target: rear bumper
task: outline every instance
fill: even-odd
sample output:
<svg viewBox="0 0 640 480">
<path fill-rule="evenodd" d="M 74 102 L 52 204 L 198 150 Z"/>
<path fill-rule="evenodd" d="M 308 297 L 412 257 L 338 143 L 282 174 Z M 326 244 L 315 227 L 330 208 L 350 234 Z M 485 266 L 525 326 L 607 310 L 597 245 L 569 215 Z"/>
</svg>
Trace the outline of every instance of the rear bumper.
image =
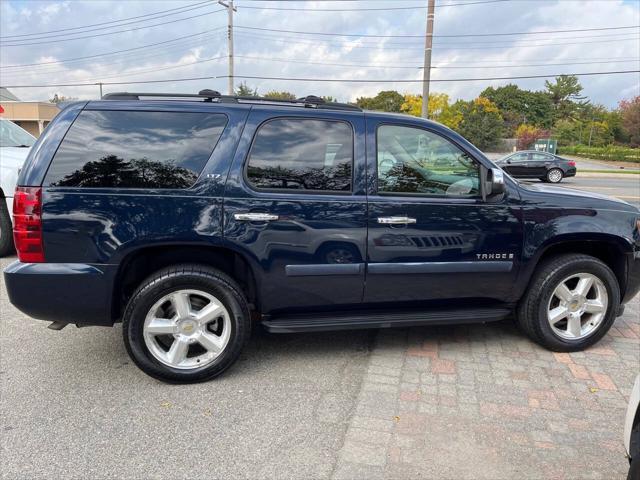
<svg viewBox="0 0 640 480">
<path fill-rule="evenodd" d="M 564 173 L 564 177 L 572 177 L 576 175 L 577 170 L 574 166 L 573 168 L 569 167 Z"/>
<path fill-rule="evenodd" d="M 14 262 L 4 270 L 4 279 L 9 299 L 14 306 L 26 314 L 36 319 L 84 325 L 98 325 L 111 326 L 113 322 L 111 311 L 113 281 L 116 271 L 116 266 L 106 265 L 31 263 Z"/>
</svg>

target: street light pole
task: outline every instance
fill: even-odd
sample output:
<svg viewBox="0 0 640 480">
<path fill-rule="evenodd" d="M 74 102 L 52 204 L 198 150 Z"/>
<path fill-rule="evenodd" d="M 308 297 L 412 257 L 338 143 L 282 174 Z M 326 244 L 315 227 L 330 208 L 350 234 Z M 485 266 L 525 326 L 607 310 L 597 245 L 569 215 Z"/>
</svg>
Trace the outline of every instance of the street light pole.
<svg viewBox="0 0 640 480">
<path fill-rule="evenodd" d="M 422 93 L 422 111 L 421 113 L 423 118 L 428 118 L 428 106 L 429 90 L 433 37 L 433 28 L 435 9 L 435 0 L 428 0 L 425 44 L 424 59 Z"/>
<path fill-rule="evenodd" d="M 233 0 L 228 0 L 228 4 L 221 0 L 218 0 L 218 3 L 226 8 L 228 12 L 228 95 L 234 95 L 234 67 L 233 34 L 233 13 L 238 10 L 234 6 Z"/>
</svg>

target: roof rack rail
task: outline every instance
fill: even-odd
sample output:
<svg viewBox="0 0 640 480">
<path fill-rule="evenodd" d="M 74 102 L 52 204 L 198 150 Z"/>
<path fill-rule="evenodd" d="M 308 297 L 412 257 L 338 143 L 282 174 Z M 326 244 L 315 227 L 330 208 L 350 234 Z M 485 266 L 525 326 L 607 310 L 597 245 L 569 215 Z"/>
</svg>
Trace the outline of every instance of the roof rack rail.
<svg viewBox="0 0 640 480">
<path fill-rule="evenodd" d="M 361 111 L 363 110 L 355 105 L 333 102 L 327 102 L 323 98 L 311 95 L 293 100 L 278 99 L 274 99 L 256 96 L 223 95 L 216 91 L 208 89 L 204 89 L 195 94 L 169 93 L 145 93 L 123 92 L 110 93 L 103 95 L 102 100 L 141 100 L 141 97 L 153 98 L 196 99 L 201 99 L 205 102 L 230 103 L 280 104 L 309 108 L 338 110 Z"/>
</svg>

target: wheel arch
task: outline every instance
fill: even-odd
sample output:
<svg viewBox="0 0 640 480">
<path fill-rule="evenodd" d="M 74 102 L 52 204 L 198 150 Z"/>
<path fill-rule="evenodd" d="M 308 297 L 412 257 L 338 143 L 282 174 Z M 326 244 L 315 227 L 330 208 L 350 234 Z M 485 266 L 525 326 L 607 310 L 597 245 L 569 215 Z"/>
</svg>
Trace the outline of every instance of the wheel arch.
<svg viewBox="0 0 640 480">
<path fill-rule="evenodd" d="M 575 253 L 589 255 L 602 261 L 612 270 L 618 282 L 620 289 L 620 301 L 624 296 L 626 288 L 628 267 L 625 255 L 633 250 L 631 246 L 625 239 L 615 235 L 603 233 L 594 233 L 590 234 L 581 233 L 577 234 L 567 234 L 552 238 L 540 247 L 536 256 L 531 260 L 526 272 L 527 281 L 522 293 L 527 289 L 534 273 L 541 263 L 552 257 L 564 254 Z"/>
<path fill-rule="evenodd" d="M 238 282 L 253 308 L 260 309 L 256 273 L 256 267 L 251 260 L 241 253 L 227 246 L 218 246 L 179 244 L 166 245 L 142 247 L 130 252 L 120 261 L 118 270 L 115 277 L 112 298 L 112 318 L 116 320 L 120 319 L 128 301 L 135 290 L 143 280 L 158 270 L 173 265 L 185 263 L 206 265 L 222 271 Z"/>
</svg>

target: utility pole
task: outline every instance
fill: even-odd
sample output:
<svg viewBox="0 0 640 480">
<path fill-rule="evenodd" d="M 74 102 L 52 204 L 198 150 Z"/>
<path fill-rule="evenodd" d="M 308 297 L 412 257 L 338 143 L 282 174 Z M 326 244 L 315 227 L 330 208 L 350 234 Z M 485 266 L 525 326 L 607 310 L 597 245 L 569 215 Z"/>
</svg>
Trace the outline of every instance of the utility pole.
<svg viewBox="0 0 640 480">
<path fill-rule="evenodd" d="M 233 13 L 238 10 L 234 7 L 233 0 L 228 0 L 227 4 L 223 0 L 218 0 L 218 3 L 226 8 L 228 12 L 228 95 L 234 95 L 234 75 L 233 30 Z"/>
<path fill-rule="evenodd" d="M 99 87 L 100 97 L 98 98 L 102 99 L 103 95 L 103 88 L 102 90 L 103 84 L 101 83 L 102 82 L 98 83 Z"/>
<path fill-rule="evenodd" d="M 428 118 L 428 106 L 429 90 L 433 37 L 433 28 L 435 9 L 435 0 L 428 0 L 425 45 L 424 57 L 423 78 L 422 101 L 422 118 Z"/>
</svg>

